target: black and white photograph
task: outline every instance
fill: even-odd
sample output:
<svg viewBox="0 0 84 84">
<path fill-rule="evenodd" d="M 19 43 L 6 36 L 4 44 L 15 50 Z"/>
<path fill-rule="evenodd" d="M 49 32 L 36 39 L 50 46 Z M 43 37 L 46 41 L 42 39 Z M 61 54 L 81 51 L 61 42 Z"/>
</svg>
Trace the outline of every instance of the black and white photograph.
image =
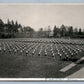
<svg viewBox="0 0 84 84">
<path fill-rule="evenodd" d="M 47 78 L 57 78 L 55 79 L 62 78 L 84 78 L 84 4 L 50 4 L 46 3 L 40 4 L 30 4 L 26 3 L 28 4 L 0 4 L 0 78 Z"/>
</svg>

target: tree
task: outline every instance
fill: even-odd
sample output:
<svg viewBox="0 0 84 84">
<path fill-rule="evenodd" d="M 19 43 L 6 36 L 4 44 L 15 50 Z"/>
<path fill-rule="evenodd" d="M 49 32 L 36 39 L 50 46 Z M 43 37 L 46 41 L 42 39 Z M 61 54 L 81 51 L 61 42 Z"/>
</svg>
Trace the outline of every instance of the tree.
<svg viewBox="0 0 84 84">
<path fill-rule="evenodd" d="M 11 24 L 13 27 L 14 25 L 14 21 L 12 19 Z"/>
<path fill-rule="evenodd" d="M 51 29 L 49 25 L 48 27 L 48 31 L 47 29 L 48 35 L 48 39 L 50 36 Z"/>
<path fill-rule="evenodd" d="M 4 29 L 4 24 L 2 20 L 0 18 L 0 32 L 3 32 L 4 31 L 3 27 Z"/>
<path fill-rule="evenodd" d="M 13 32 L 16 32 L 14 33 L 18 32 L 18 30 L 19 26 L 17 21 L 16 20 L 14 27 Z"/>
<path fill-rule="evenodd" d="M 26 36 L 29 37 L 33 37 L 34 31 L 34 29 L 29 26 L 25 27 L 24 26 L 24 31 L 23 31 Z"/>
<path fill-rule="evenodd" d="M 11 29 L 14 34 L 15 26 L 14 21 L 12 19 L 11 24 Z"/>
<path fill-rule="evenodd" d="M 71 25 L 68 29 L 68 32 L 70 37 L 73 36 L 73 27 Z"/>
<path fill-rule="evenodd" d="M 60 28 L 60 31 L 62 32 L 60 32 L 62 37 L 64 37 L 66 34 L 66 27 L 62 24 Z"/>
<path fill-rule="evenodd" d="M 79 35 L 83 34 L 82 33 L 82 31 L 80 27 L 79 29 Z"/>
<path fill-rule="evenodd" d="M 40 28 L 38 32 L 38 37 L 43 37 L 43 28 Z"/>
<path fill-rule="evenodd" d="M 20 24 L 17 26 L 20 28 L 22 28 L 22 25 Z"/>
<path fill-rule="evenodd" d="M 8 18 L 6 26 L 8 28 L 8 32 L 12 33 L 12 29 L 13 31 L 11 22 Z"/>
<path fill-rule="evenodd" d="M 53 31 L 53 36 L 56 37 L 57 33 L 57 29 L 55 24 Z"/>
<path fill-rule="evenodd" d="M 78 33 L 78 29 L 76 27 L 74 30 L 74 34 L 77 35 Z"/>
</svg>

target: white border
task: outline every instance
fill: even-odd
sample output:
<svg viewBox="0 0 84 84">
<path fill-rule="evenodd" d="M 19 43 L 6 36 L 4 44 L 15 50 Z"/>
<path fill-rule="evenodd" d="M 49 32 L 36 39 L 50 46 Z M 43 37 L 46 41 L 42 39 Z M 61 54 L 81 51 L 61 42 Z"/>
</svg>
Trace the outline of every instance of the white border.
<svg viewBox="0 0 84 84">
<path fill-rule="evenodd" d="M 43 82 L 48 81 L 68 81 L 66 82 L 71 81 L 84 81 L 84 78 L 0 78 L 0 81 L 12 81 L 10 82 L 15 81 L 33 81 L 31 82 L 36 81 L 45 81 Z M 84 3 L 0 3 L 0 5 L 84 5 Z"/>
<path fill-rule="evenodd" d="M 27 81 L 32 82 L 30 81 L 34 82 L 32 81 L 39 81 L 37 82 L 41 81 L 45 81 L 43 82 L 48 81 L 68 81 L 66 82 L 71 81 L 84 81 L 84 78 L 0 78 L 0 81 L 11 81 L 9 82 L 16 81 Z"/>
</svg>

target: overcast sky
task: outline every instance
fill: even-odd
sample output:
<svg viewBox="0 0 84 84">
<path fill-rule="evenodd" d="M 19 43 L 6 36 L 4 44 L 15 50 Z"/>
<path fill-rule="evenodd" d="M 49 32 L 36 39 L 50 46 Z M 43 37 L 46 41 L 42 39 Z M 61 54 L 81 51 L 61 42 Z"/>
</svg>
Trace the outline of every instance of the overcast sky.
<svg viewBox="0 0 84 84">
<path fill-rule="evenodd" d="M 16 20 L 23 25 L 28 26 L 30 26 L 36 30 L 37 30 L 42 27 L 45 28 L 46 28 L 50 25 L 53 28 L 54 25 L 61 26 L 63 24 L 67 26 L 70 25 L 74 27 L 81 27 L 83 30 L 84 26 L 84 5 L 64 5 L 60 4 L 62 5 L 50 4 L 29 4 L 31 5 L 27 4 L 1 4 L 0 7 L 0 17 L 5 23 L 9 17 L 10 20 L 14 19 L 13 20 L 15 21 Z"/>
</svg>

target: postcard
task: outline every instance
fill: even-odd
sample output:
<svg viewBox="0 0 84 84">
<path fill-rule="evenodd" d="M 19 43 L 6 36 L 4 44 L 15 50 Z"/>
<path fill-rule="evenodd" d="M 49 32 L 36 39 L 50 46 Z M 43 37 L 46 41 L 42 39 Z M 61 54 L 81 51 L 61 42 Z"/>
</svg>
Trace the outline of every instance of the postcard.
<svg viewBox="0 0 84 84">
<path fill-rule="evenodd" d="M 2 3 L 4 4 L 0 4 L 0 80 L 3 81 L 30 81 L 64 81 L 83 80 L 84 82 L 84 9 L 84 4 L 68 3 L 58 3 L 60 4 L 52 3 L 54 4 L 48 3 L 35 3 L 37 4 L 31 3 L 23 3 L 15 4 L 6 3 L 8 4 Z"/>
</svg>

